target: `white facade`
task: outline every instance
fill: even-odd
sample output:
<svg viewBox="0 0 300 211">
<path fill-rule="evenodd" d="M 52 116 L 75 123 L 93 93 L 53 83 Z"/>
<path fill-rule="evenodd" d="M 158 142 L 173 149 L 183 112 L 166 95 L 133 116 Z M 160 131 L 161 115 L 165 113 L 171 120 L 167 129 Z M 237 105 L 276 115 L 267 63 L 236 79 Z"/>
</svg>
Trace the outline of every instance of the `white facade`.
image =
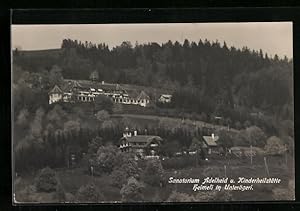
<svg viewBox="0 0 300 211">
<path fill-rule="evenodd" d="M 172 95 L 166 94 L 162 94 L 159 99 L 158 101 L 162 103 L 170 103 L 172 98 Z"/>
<path fill-rule="evenodd" d="M 51 93 L 49 96 L 49 104 L 50 104 L 61 101 L 62 99 L 62 94 L 56 93 Z"/>
</svg>

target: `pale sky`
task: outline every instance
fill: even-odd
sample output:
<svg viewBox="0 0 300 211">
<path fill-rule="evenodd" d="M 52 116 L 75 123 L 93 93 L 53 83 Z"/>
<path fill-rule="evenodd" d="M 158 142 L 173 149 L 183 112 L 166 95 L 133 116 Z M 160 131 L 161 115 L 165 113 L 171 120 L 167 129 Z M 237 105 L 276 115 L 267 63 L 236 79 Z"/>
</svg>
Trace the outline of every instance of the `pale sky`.
<svg viewBox="0 0 300 211">
<path fill-rule="evenodd" d="M 124 41 L 129 41 L 134 45 L 136 41 L 141 44 L 151 42 L 156 42 L 160 44 L 167 42 L 169 40 L 182 42 L 186 39 L 197 42 L 201 39 L 204 41 L 206 39 L 213 41 L 218 40 L 223 46 L 223 41 L 226 41 L 228 47 L 232 46 L 239 48 L 246 46 L 251 49 L 257 50 L 261 49 L 269 54 L 273 56 L 277 53 L 281 58 L 285 55 L 289 58 L 293 58 L 293 35 L 292 22 L 255 22 L 247 23 L 176 23 L 144 24 L 86 24 L 82 25 L 78 24 L 68 25 L 12 25 L 12 48 L 21 47 L 22 50 L 36 50 L 60 48 L 63 39 L 68 38 L 83 41 L 90 41 L 96 44 L 101 43 L 105 43 L 111 48 L 122 43 Z"/>
</svg>

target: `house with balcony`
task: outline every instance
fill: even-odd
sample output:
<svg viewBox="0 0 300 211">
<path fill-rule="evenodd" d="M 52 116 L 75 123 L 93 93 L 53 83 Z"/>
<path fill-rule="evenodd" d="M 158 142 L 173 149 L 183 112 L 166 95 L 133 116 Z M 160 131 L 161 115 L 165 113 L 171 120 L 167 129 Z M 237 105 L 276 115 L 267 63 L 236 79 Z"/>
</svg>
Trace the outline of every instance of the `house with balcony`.
<svg viewBox="0 0 300 211">
<path fill-rule="evenodd" d="M 147 159 L 148 158 L 159 158 L 159 151 L 163 140 L 161 137 L 153 135 L 139 135 L 137 131 L 138 130 L 129 130 L 127 127 L 123 133 L 123 137 L 120 139 L 120 143 L 119 147 L 122 152 L 132 152 L 136 154 L 138 158 L 143 158 Z"/>
</svg>

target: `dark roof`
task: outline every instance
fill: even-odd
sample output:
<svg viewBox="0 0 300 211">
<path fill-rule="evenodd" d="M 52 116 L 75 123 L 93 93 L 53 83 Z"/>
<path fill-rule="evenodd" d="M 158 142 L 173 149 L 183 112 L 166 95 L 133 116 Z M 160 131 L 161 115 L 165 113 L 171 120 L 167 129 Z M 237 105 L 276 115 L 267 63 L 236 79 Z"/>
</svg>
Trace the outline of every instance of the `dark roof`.
<svg viewBox="0 0 300 211">
<path fill-rule="evenodd" d="M 125 138 L 129 141 L 127 142 L 149 142 L 153 140 L 157 140 L 161 141 L 162 139 L 162 138 L 158 136 L 144 135 L 138 135 L 136 136 L 127 137 Z"/>
<path fill-rule="evenodd" d="M 73 80 L 67 79 L 66 78 L 65 83 L 62 87 L 62 91 L 63 90 L 67 92 L 71 91 L 75 87 L 80 89 L 81 90 L 88 90 L 91 88 L 97 89 L 101 89 L 105 91 L 116 91 L 122 93 L 126 93 L 130 96 L 129 97 L 139 100 L 145 99 L 150 100 L 150 97 L 143 91 L 142 90 L 139 94 L 135 89 L 125 89 L 121 86 L 118 84 L 104 83 L 103 85 L 102 83 L 85 80 Z"/>
<path fill-rule="evenodd" d="M 63 93 L 63 92 L 56 84 L 53 89 L 49 91 L 49 94 L 56 93 Z"/>
<path fill-rule="evenodd" d="M 159 142 L 163 140 L 162 138 L 158 136 L 144 135 L 139 135 L 135 136 L 127 137 L 122 137 L 121 140 L 127 139 L 126 140 L 130 143 L 139 143 L 143 145 L 133 146 L 131 147 L 136 147 L 140 148 L 141 147 L 145 147 L 153 141 L 159 141 Z"/>
<path fill-rule="evenodd" d="M 143 91 L 141 91 L 137 98 L 137 100 L 145 99 L 148 100 L 151 98 Z"/>
<path fill-rule="evenodd" d="M 78 80 L 80 81 L 74 80 L 70 80 L 68 79 L 64 81 L 66 81 L 66 84 L 75 84 L 76 87 L 79 87 L 83 89 L 88 89 L 93 88 L 97 89 L 110 90 L 125 90 L 118 84 L 113 84 L 107 83 L 101 84 L 103 83 L 96 82 L 85 80 Z"/>
<path fill-rule="evenodd" d="M 65 82 L 63 86 L 62 85 L 62 90 L 64 90 L 66 92 L 72 91 L 74 88 L 83 88 L 81 84 L 79 82 L 72 80 Z"/>
<path fill-rule="evenodd" d="M 216 141 L 220 138 L 218 136 L 214 136 L 214 138 L 211 137 L 213 136 L 203 136 L 203 138 L 207 146 L 217 146 L 217 145 Z"/>
<path fill-rule="evenodd" d="M 137 98 L 139 94 L 136 90 L 130 89 L 125 91 L 127 92 L 127 94 L 132 98 Z"/>
</svg>

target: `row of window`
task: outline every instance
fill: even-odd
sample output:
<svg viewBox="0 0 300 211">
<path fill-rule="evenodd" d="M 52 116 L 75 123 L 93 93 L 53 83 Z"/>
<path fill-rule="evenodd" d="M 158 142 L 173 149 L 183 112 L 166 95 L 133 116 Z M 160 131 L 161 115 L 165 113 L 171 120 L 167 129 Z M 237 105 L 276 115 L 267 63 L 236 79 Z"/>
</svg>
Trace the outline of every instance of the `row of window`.
<svg viewBox="0 0 300 211">
<path fill-rule="evenodd" d="M 125 143 L 127 144 L 123 143 L 119 146 L 127 147 L 125 146 L 142 146 L 146 144 L 148 142 L 132 142 L 130 143 Z"/>
<path fill-rule="evenodd" d="M 114 98 L 113 100 L 114 102 L 125 103 L 149 103 L 149 101 L 147 100 L 141 100 L 125 99 L 120 99 Z M 88 101 L 86 102 L 94 101 L 95 99 L 95 97 L 94 97 L 78 96 L 78 100 L 83 101 Z"/>
<path fill-rule="evenodd" d="M 114 98 L 113 100 L 114 102 L 125 103 L 149 103 L 149 100 L 140 100 L 126 99 L 122 99 L 118 98 L 120 99 Z"/>
<path fill-rule="evenodd" d="M 130 99 L 124 98 L 126 99 L 117 98 L 113 98 L 114 103 L 115 102 L 124 103 L 149 103 L 149 100 L 138 100 Z M 90 102 L 95 100 L 95 97 L 82 96 L 78 96 L 77 100 L 78 99 L 80 101 L 86 102 Z M 60 97 L 56 94 L 53 95 L 54 100 L 55 98 L 59 98 Z"/>
<path fill-rule="evenodd" d="M 78 100 L 86 102 L 90 102 L 95 100 L 95 98 L 93 97 L 79 96 L 78 95 Z"/>
</svg>

